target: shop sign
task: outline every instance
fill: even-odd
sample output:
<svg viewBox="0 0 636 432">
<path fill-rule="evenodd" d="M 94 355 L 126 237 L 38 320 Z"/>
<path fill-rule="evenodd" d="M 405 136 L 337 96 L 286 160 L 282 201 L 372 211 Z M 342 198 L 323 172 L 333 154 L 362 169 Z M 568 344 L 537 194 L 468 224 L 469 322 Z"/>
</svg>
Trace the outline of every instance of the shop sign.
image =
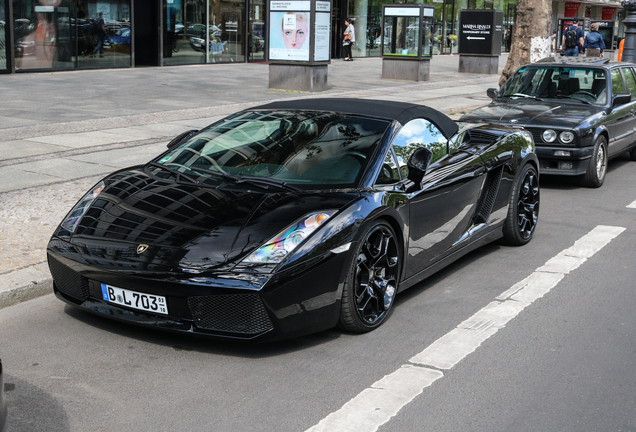
<svg viewBox="0 0 636 432">
<path fill-rule="evenodd" d="M 502 33 L 503 17 L 503 12 L 499 10 L 464 10 L 460 12 L 460 22 L 458 38 L 459 42 L 459 54 L 496 55 L 500 55 Z"/>
<path fill-rule="evenodd" d="M 580 5 L 580 2 L 566 2 L 565 5 L 565 12 L 564 16 L 567 17 L 575 17 L 577 13 L 578 9 Z"/>
<path fill-rule="evenodd" d="M 604 20 L 608 20 L 612 19 L 612 17 L 616 8 L 614 7 L 603 7 L 602 10 L 602 19 Z"/>
</svg>

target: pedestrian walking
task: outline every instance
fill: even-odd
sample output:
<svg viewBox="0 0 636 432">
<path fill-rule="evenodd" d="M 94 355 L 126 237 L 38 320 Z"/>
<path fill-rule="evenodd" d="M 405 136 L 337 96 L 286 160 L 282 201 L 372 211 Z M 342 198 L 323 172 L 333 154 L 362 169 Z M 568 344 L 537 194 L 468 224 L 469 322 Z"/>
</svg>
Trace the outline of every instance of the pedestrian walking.
<svg viewBox="0 0 636 432">
<path fill-rule="evenodd" d="M 107 33 L 103 17 L 103 13 L 99 11 L 98 16 L 95 25 L 95 32 L 97 40 L 96 46 L 92 54 L 98 54 L 100 58 L 103 57 L 103 48 L 105 37 Z"/>
<path fill-rule="evenodd" d="M 557 38 L 556 30 L 554 30 L 552 35 L 550 36 L 551 40 L 552 51 L 553 53 L 556 52 L 556 36 Z"/>
<path fill-rule="evenodd" d="M 590 26 L 590 30 L 585 37 L 584 44 L 584 49 L 587 57 L 603 57 L 603 53 L 606 47 L 605 46 L 604 41 L 601 35 L 598 31 L 599 27 L 599 23 L 592 23 Z"/>
<path fill-rule="evenodd" d="M 584 34 L 583 30 L 578 27 L 579 22 L 578 18 L 572 18 L 572 25 L 568 27 L 564 33 L 562 44 L 564 48 L 564 56 L 573 56 L 577 57 L 579 54 L 579 50 L 583 50 L 584 40 Z"/>
<path fill-rule="evenodd" d="M 351 18 L 347 18 L 344 23 L 345 23 L 346 27 L 343 33 L 343 47 L 344 61 L 353 61 L 351 49 L 352 44 L 355 43 L 355 30 Z"/>
</svg>

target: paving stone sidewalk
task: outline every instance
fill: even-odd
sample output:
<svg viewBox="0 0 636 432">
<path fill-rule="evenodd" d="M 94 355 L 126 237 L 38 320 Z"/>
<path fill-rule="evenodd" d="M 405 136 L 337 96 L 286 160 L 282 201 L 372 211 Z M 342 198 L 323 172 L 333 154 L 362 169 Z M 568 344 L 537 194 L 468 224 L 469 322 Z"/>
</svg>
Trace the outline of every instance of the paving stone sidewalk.
<svg viewBox="0 0 636 432">
<path fill-rule="evenodd" d="M 171 99 L 164 94 L 162 101 L 173 100 L 173 104 L 166 104 L 163 110 L 153 111 L 140 107 L 149 105 L 156 110 L 157 103 L 144 104 L 144 99 L 156 101 L 157 95 L 147 89 L 139 95 L 127 95 L 119 102 L 108 93 L 105 85 L 100 86 L 108 116 L 94 114 L 77 102 L 69 108 L 78 120 L 69 120 L 69 116 L 54 117 L 48 111 L 51 105 L 69 104 L 74 98 L 42 104 L 21 100 L 22 104 L 31 104 L 31 112 L 0 106 L 0 308 L 40 295 L 51 292 L 51 281 L 46 264 L 45 248 L 50 236 L 61 219 L 82 194 L 102 176 L 114 170 L 146 161 L 163 150 L 169 138 L 189 129 L 198 129 L 224 116 L 245 108 L 270 101 L 293 98 L 336 97 L 352 97 L 404 101 L 426 104 L 457 118 L 462 113 L 487 103 L 485 88 L 496 86 L 498 75 L 457 74 L 457 59 L 444 58 L 439 69 L 431 71 L 431 82 L 413 83 L 379 79 L 376 68 L 381 67 L 379 59 L 363 59 L 355 62 L 359 78 L 348 76 L 349 63 L 331 65 L 329 79 L 335 83 L 329 92 L 318 94 L 288 92 L 266 89 L 266 69 L 252 67 L 240 68 L 260 71 L 243 89 L 241 79 L 220 89 L 225 98 L 214 103 L 196 87 L 180 86 L 182 93 Z M 48 80 L 58 84 L 70 81 L 87 81 L 123 75 L 137 83 L 139 79 L 150 79 L 147 70 L 127 71 L 96 71 L 92 73 L 61 73 Z M 154 81 L 169 81 L 175 77 L 178 68 L 165 68 L 157 71 L 165 74 Z M 34 83 L 34 79 L 26 75 L 10 76 L 10 81 L 21 86 Z M 196 107 L 174 109 L 185 97 L 195 101 Z M 0 94 L 8 84 L 0 76 Z M 118 89 L 118 82 L 113 82 L 110 88 L 113 92 Z M 209 66 L 204 72 L 219 71 Z M 50 91 L 45 85 L 41 90 L 45 94 Z M 125 105 L 117 110 L 117 104 Z"/>
</svg>

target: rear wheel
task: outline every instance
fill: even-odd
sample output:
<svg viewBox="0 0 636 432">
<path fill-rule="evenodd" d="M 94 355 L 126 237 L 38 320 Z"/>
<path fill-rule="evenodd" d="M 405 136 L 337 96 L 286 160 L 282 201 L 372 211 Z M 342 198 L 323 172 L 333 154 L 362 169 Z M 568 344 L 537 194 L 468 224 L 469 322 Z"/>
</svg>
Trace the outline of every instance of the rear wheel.
<svg viewBox="0 0 636 432">
<path fill-rule="evenodd" d="M 608 160 L 607 145 L 607 141 L 605 137 L 601 135 L 596 141 L 593 153 L 588 165 L 587 170 L 583 177 L 581 184 L 585 187 L 594 188 L 598 188 L 603 184 L 606 173 Z"/>
<path fill-rule="evenodd" d="M 631 149 L 628 154 L 629 154 L 630 160 L 635 161 L 636 161 L 636 147 L 635 147 Z"/>
<path fill-rule="evenodd" d="M 390 314 L 397 291 L 397 285 L 401 263 L 397 239 L 394 231 L 389 224 L 383 221 L 377 221 L 366 229 L 355 252 L 344 284 L 339 325 L 342 329 L 361 333 L 370 331 L 380 326 Z"/>
<path fill-rule="evenodd" d="M 526 244 L 531 240 L 538 221 L 540 198 L 539 178 L 536 170 L 531 164 L 526 164 L 520 171 L 513 186 L 507 217 L 503 227 L 504 241 L 511 245 L 518 246 Z"/>
</svg>

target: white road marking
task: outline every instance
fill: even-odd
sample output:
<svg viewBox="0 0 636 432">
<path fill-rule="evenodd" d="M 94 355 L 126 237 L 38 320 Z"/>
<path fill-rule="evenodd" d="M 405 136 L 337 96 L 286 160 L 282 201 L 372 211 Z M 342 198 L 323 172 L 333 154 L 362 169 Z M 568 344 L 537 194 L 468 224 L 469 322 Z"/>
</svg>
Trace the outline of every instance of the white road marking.
<svg viewBox="0 0 636 432">
<path fill-rule="evenodd" d="M 628 208 L 636 208 L 636 201 L 633 202 L 626 207 Z"/>
<path fill-rule="evenodd" d="M 396 415 L 398 411 L 444 375 L 440 370 L 450 369 L 472 352 L 533 302 L 547 293 L 553 288 L 569 273 L 577 268 L 626 229 L 621 227 L 598 226 L 575 242 L 573 246 L 564 250 L 549 260 L 532 274 L 503 293 L 492 302 L 415 356 L 410 359 L 410 363 L 403 365 L 396 371 L 384 377 L 343 405 L 341 409 L 330 414 L 305 432 L 373 432 Z"/>
</svg>

